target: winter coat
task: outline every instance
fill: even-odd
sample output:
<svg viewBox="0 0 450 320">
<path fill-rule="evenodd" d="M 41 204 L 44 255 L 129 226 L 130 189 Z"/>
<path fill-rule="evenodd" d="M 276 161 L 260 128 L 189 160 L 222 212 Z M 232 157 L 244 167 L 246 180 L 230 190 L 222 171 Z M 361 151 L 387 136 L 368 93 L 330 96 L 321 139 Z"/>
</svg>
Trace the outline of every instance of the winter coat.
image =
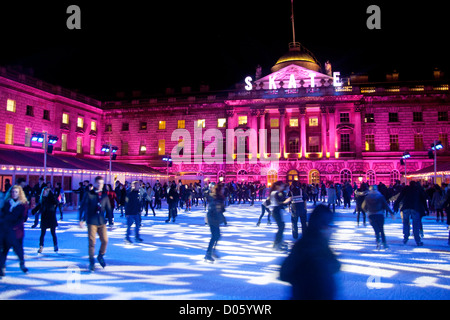
<svg viewBox="0 0 450 320">
<path fill-rule="evenodd" d="M 176 190 L 176 188 L 170 188 L 169 193 L 168 191 L 167 202 L 169 204 L 176 204 L 179 200 L 179 196 Z"/>
<path fill-rule="evenodd" d="M 335 298 L 336 288 L 334 274 L 338 272 L 340 268 L 340 264 L 335 255 L 328 246 L 328 241 L 319 234 L 312 234 L 306 233 L 294 246 L 290 254 L 285 260 L 281 267 L 280 274 L 280 280 L 288 282 L 292 285 L 292 300 L 330 300 Z"/>
<path fill-rule="evenodd" d="M 24 236 L 24 223 L 26 219 L 27 215 L 28 204 L 19 204 L 13 208 L 11 212 L 10 211 L 11 205 L 9 201 L 5 201 L 2 209 L 0 212 L 0 233 L 8 238 L 11 234 L 17 239 L 22 239 Z"/>
<path fill-rule="evenodd" d="M 393 212 L 387 203 L 385 198 L 384 197 L 380 192 L 376 191 L 370 191 L 366 196 L 363 203 L 362 204 L 362 208 L 369 216 L 373 214 L 384 214 L 385 210 L 387 210 L 392 214 L 394 213 Z"/>
<path fill-rule="evenodd" d="M 431 207 L 433 207 L 435 209 L 443 209 L 445 196 L 443 191 L 435 191 L 431 200 Z"/>
<path fill-rule="evenodd" d="M 136 215 L 140 214 L 141 210 L 141 207 L 139 197 L 139 191 L 135 189 L 128 192 L 126 198 L 125 211 L 125 215 L 127 216 L 132 215 Z"/>
<path fill-rule="evenodd" d="M 209 196 L 208 199 L 209 206 L 208 207 L 208 211 L 206 217 L 206 221 L 209 225 L 218 227 L 221 223 L 225 223 L 226 221 L 225 216 L 224 218 L 223 212 L 225 211 L 225 207 L 224 203 L 225 199 L 223 197 L 215 195 L 216 196 Z"/>
<path fill-rule="evenodd" d="M 337 198 L 336 193 L 336 189 L 334 187 L 330 187 L 328 190 L 328 204 L 333 204 L 335 203 Z"/>
<path fill-rule="evenodd" d="M 52 228 L 56 227 L 58 225 L 56 215 L 56 207 L 58 203 L 53 193 L 51 192 L 50 191 L 47 197 L 42 197 L 41 204 L 41 221 L 40 225 L 41 229 L 45 229 Z"/>
<path fill-rule="evenodd" d="M 412 209 L 420 213 L 421 217 L 425 215 L 425 211 L 428 211 L 426 201 L 426 194 L 420 187 L 414 186 L 406 186 L 401 192 L 394 204 L 394 211 L 398 211 L 401 202 L 402 205 L 402 210 L 408 209 Z"/>
<path fill-rule="evenodd" d="M 96 191 L 96 189 L 94 189 L 85 193 L 80 206 L 79 216 L 80 220 L 84 221 L 88 224 L 93 225 L 103 225 L 106 223 L 105 216 L 105 211 L 111 211 L 111 207 L 110 202 L 108 196 L 106 192 L 102 192 L 100 196 Z"/>
<path fill-rule="evenodd" d="M 363 191 L 359 189 L 358 188 L 355 192 L 356 210 L 362 209 L 361 208 L 367 194 L 367 191 Z"/>
</svg>

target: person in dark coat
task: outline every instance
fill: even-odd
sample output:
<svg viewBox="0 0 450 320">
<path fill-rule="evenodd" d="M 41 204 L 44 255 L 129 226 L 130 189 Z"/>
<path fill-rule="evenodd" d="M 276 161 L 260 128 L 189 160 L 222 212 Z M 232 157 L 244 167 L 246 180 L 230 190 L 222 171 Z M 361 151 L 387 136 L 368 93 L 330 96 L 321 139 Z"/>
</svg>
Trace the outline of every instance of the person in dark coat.
<svg viewBox="0 0 450 320">
<path fill-rule="evenodd" d="M 218 241 L 220 237 L 220 224 L 225 223 L 226 225 L 226 220 L 223 214 L 225 210 L 225 198 L 223 192 L 223 185 L 224 184 L 220 183 L 214 186 L 213 186 L 211 191 L 208 195 L 208 209 L 206 217 L 206 221 L 210 228 L 211 234 L 211 238 L 205 256 L 205 260 L 212 262 L 214 261 L 214 258 L 219 258 L 215 251 L 216 246 Z"/>
<path fill-rule="evenodd" d="M 136 242 L 141 242 L 143 241 L 140 237 L 139 233 L 141 222 L 140 216 L 141 212 L 141 205 L 139 189 L 139 181 L 135 181 L 131 183 L 131 188 L 126 197 L 125 214 L 127 221 L 126 241 L 130 243 L 132 242 L 130 238 L 131 231 L 131 227 L 134 222 L 135 225 L 135 238 Z"/>
<path fill-rule="evenodd" d="M 301 187 L 299 181 L 294 181 L 291 189 L 289 194 L 292 198 L 291 206 L 292 206 L 291 218 L 292 228 L 292 234 L 294 239 L 298 239 L 298 219 L 300 218 L 302 229 L 302 234 L 304 234 L 306 229 L 307 215 L 306 204 L 307 198 L 306 194 Z"/>
<path fill-rule="evenodd" d="M 168 219 L 164 222 L 168 223 L 172 218 L 172 222 L 176 222 L 175 221 L 177 214 L 177 205 L 179 200 L 179 196 L 175 184 L 172 184 L 169 191 L 167 195 L 167 200 L 169 211 L 168 215 Z"/>
<path fill-rule="evenodd" d="M 292 285 L 292 294 L 291 299 L 296 300 L 331 300 L 336 298 L 336 286 L 334 276 L 340 269 L 340 263 L 329 247 L 329 239 L 331 235 L 331 223 L 334 215 L 326 205 L 318 205 L 312 212 L 307 228 L 301 239 L 297 241 L 288 257 L 284 261 L 280 270 L 280 280 L 288 282 Z"/>
<path fill-rule="evenodd" d="M 12 248 L 18 257 L 20 268 L 25 274 L 29 271 L 25 266 L 23 243 L 24 233 L 24 223 L 27 217 L 28 202 L 22 188 L 17 185 L 15 185 L 5 194 L 3 207 L 0 212 L 0 277 L 5 275 L 5 265 L 7 256 L 10 249 Z"/>
<path fill-rule="evenodd" d="M 104 189 L 104 180 L 102 176 L 97 176 L 94 182 L 93 189 L 85 193 L 84 197 L 80 206 L 79 216 L 80 220 L 80 227 L 83 228 L 83 222 L 86 221 L 88 227 L 89 249 L 89 260 L 90 264 L 89 269 L 94 272 L 95 268 L 95 262 L 94 258 L 96 238 L 96 234 L 98 234 L 101 242 L 99 253 L 97 259 L 101 266 L 104 268 L 106 264 L 103 257 L 106 252 L 108 241 L 105 213 L 107 210 L 111 210 L 110 201 L 106 192 Z"/>
<path fill-rule="evenodd" d="M 359 226 L 360 219 L 360 215 L 362 212 L 363 218 L 363 225 L 366 226 L 366 212 L 362 209 L 362 205 L 368 192 L 366 188 L 366 184 L 361 184 L 361 187 L 356 190 L 355 191 L 355 200 L 356 204 L 355 208 L 355 212 L 353 212 L 357 214 L 357 226 Z"/>
<path fill-rule="evenodd" d="M 273 248 L 278 251 L 281 251 L 285 249 L 285 245 L 283 243 L 283 234 L 285 226 L 282 215 L 282 211 L 285 206 L 288 205 L 292 198 L 286 198 L 284 192 L 285 185 L 282 181 L 278 181 L 273 184 L 270 194 L 270 209 L 273 217 L 277 224 L 278 229 L 275 238 Z"/>
<path fill-rule="evenodd" d="M 58 224 L 56 216 L 56 209 L 58 202 L 53 193 L 49 187 L 45 187 L 42 192 L 41 207 L 41 223 L 40 225 L 41 229 L 41 233 L 39 243 L 39 248 L 38 253 L 42 253 L 44 245 L 44 238 L 46 233 L 46 229 L 50 228 L 54 246 L 54 251 L 57 252 L 58 250 L 58 245 L 56 233 L 56 228 Z"/>
</svg>

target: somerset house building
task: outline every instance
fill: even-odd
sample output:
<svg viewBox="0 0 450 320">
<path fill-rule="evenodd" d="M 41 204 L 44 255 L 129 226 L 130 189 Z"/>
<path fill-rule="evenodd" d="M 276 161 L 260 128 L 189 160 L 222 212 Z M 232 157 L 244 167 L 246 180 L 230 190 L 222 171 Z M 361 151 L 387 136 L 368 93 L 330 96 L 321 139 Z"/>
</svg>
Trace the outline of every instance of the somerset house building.
<svg viewBox="0 0 450 320">
<path fill-rule="evenodd" d="M 423 178 L 433 178 L 426 172 L 433 163 L 429 156 L 430 145 L 439 140 L 444 148 L 437 153 L 438 165 L 450 161 L 449 142 L 450 127 L 449 114 L 450 108 L 449 83 L 439 70 L 430 71 L 430 79 L 417 82 L 402 82 L 398 73 L 387 74 L 385 83 L 368 82 L 368 76 L 342 75 L 328 63 L 320 63 L 314 55 L 299 43 L 294 42 L 289 45 L 288 51 L 274 63 L 270 74 L 262 75 L 260 70 L 244 79 L 239 79 L 235 90 L 209 92 L 208 86 L 201 86 L 197 91 L 187 86 L 179 90 L 167 89 L 165 95 L 145 99 L 137 96 L 133 100 L 99 101 L 5 68 L 0 68 L 0 169 L 3 187 L 5 177 L 25 176 L 29 182 L 36 181 L 43 172 L 43 146 L 32 139 L 33 133 L 47 133 L 57 137 L 45 171 L 53 181 L 64 181 L 67 190 L 94 174 L 109 174 L 109 153 L 104 152 L 104 145 L 117 146 L 116 158 L 112 162 L 112 179 L 126 180 L 137 179 L 149 180 L 162 179 L 193 181 L 208 179 L 212 181 L 250 181 L 270 184 L 278 180 L 289 182 L 297 180 L 303 183 L 336 182 L 346 181 L 390 184 L 397 180 L 405 180 L 405 166 L 399 162 L 405 151 L 410 153 L 406 169 L 408 177 L 415 172 L 424 172 Z M 440 171 L 437 182 L 448 182 L 449 176 Z M 172 156 L 172 162 L 164 161 L 168 156 Z M 214 132 L 214 138 L 209 137 L 208 132 Z"/>
</svg>

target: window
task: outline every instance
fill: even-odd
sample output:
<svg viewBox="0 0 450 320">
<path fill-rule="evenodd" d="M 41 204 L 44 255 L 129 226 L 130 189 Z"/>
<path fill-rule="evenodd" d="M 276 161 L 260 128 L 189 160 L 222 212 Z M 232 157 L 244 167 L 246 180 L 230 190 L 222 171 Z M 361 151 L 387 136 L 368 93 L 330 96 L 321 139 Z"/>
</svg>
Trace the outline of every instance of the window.
<svg viewBox="0 0 450 320">
<path fill-rule="evenodd" d="M 142 142 L 139 149 L 139 155 L 145 155 L 146 153 L 147 148 L 146 147 Z"/>
<path fill-rule="evenodd" d="M 293 169 L 289 171 L 288 170 L 287 176 L 287 180 L 290 185 L 293 181 L 298 181 L 299 179 L 299 174 L 297 170 Z"/>
<path fill-rule="evenodd" d="M 316 117 L 313 117 L 309 118 L 309 126 L 313 127 L 314 126 L 318 126 L 318 118 Z"/>
<path fill-rule="evenodd" d="M 298 118 L 291 118 L 289 121 L 290 128 L 291 127 L 298 127 Z"/>
<path fill-rule="evenodd" d="M 277 118 L 271 118 L 270 121 L 270 127 L 273 128 L 278 128 L 279 126 L 279 119 Z"/>
<path fill-rule="evenodd" d="M 351 183 L 352 178 L 352 174 L 350 170 L 346 169 L 343 169 L 340 174 L 340 180 L 341 184 L 345 183 L 347 181 Z"/>
<path fill-rule="evenodd" d="M 178 120 L 177 127 L 177 129 L 185 129 L 185 120 Z"/>
<path fill-rule="evenodd" d="M 122 123 L 122 130 L 120 131 L 129 131 L 129 123 Z"/>
<path fill-rule="evenodd" d="M 83 151 L 83 137 L 79 136 L 78 138 L 77 136 L 77 154 L 81 154 Z"/>
<path fill-rule="evenodd" d="M 129 146 L 127 141 L 122 141 L 121 146 L 121 155 L 123 156 L 128 155 L 129 151 Z"/>
<path fill-rule="evenodd" d="M 350 122 L 350 118 L 349 113 L 340 113 L 340 123 L 348 123 Z"/>
<path fill-rule="evenodd" d="M 398 170 L 394 169 L 395 170 L 391 171 L 390 176 L 390 183 L 393 185 L 398 181 L 400 180 L 400 172 Z"/>
<path fill-rule="evenodd" d="M 7 99 L 7 111 L 14 112 L 16 112 L 16 101 L 11 99 Z"/>
<path fill-rule="evenodd" d="M 289 153 L 298 153 L 299 151 L 299 139 L 298 137 L 294 137 L 289 139 Z"/>
<path fill-rule="evenodd" d="M 442 111 L 438 112 L 438 121 L 448 121 L 448 111 L 443 111 L 441 112 Z"/>
<path fill-rule="evenodd" d="M 96 141 L 95 139 L 91 139 L 90 142 L 90 155 L 95 155 L 95 145 Z"/>
<path fill-rule="evenodd" d="M 63 133 L 61 136 L 61 151 L 65 152 L 66 150 L 67 152 L 67 134 Z"/>
<path fill-rule="evenodd" d="M 33 106 L 27 105 L 26 110 L 26 115 L 28 116 L 32 116 L 33 118 L 34 114 Z"/>
<path fill-rule="evenodd" d="M 238 119 L 238 125 L 246 125 L 247 123 L 247 116 L 239 116 Z"/>
<path fill-rule="evenodd" d="M 375 123 L 374 113 L 366 113 L 365 116 L 365 123 Z"/>
<path fill-rule="evenodd" d="M 423 140 L 423 134 L 419 133 L 415 134 L 414 135 L 414 150 L 417 151 L 422 151 L 424 149 Z"/>
<path fill-rule="evenodd" d="M 390 111 L 389 116 L 389 122 L 399 122 L 398 115 L 398 113 L 391 113 Z"/>
<path fill-rule="evenodd" d="M 320 183 L 320 174 L 318 170 L 314 169 L 309 172 L 309 183 L 312 184 L 316 184 Z"/>
<path fill-rule="evenodd" d="M 147 130 L 147 122 L 140 122 L 140 125 L 139 130 L 143 131 Z"/>
<path fill-rule="evenodd" d="M 448 148 L 448 137 L 447 133 L 439 133 L 439 140 L 441 141 L 442 145 L 444 148 L 444 150 Z"/>
<path fill-rule="evenodd" d="M 413 122 L 423 122 L 423 113 L 421 112 L 413 112 Z"/>
<path fill-rule="evenodd" d="M 368 170 L 366 174 L 366 179 L 367 183 L 371 186 L 376 184 L 376 179 L 375 172 L 372 170 Z"/>
<path fill-rule="evenodd" d="M 390 151 L 399 151 L 399 148 L 398 135 L 390 135 Z"/>
<path fill-rule="evenodd" d="M 7 122 L 5 129 L 5 144 L 12 145 L 14 140 L 13 133 L 14 128 L 13 124 L 8 124 Z"/>
<path fill-rule="evenodd" d="M 365 151 L 375 151 L 375 139 L 373 134 L 372 134 L 364 136 L 366 137 L 365 147 Z"/>
<path fill-rule="evenodd" d="M 159 121 L 158 128 L 160 130 L 165 130 L 166 128 L 166 121 Z"/>
<path fill-rule="evenodd" d="M 278 181 L 278 176 L 277 171 L 272 169 L 273 170 L 269 170 L 267 176 L 267 186 L 270 186 L 277 181 Z"/>
<path fill-rule="evenodd" d="M 165 155 L 165 141 L 164 139 L 160 139 L 159 141 L 158 139 L 158 155 Z"/>
<path fill-rule="evenodd" d="M 205 128 L 206 122 L 205 124 L 205 119 L 200 119 L 198 120 L 197 121 L 197 128 Z"/>
<path fill-rule="evenodd" d="M 91 121 L 91 131 L 97 131 L 97 126 L 96 121 Z"/>
<path fill-rule="evenodd" d="M 83 128 L 84 126 L 84 118 L 82 117 L 78 117 L 77 120 L 77 128 Z"/>
<path fill-rule="evenodd" d="M 218 123 L 217 127 L 222 128 L 224 128 L 226 125 L 226 118 L 220 118 L 218 119 Z"/>
<path fill-rule="evenodd" d="M 350 150 L 350 134 L 341 134 L 340 137 L 340 147 L 341 145 L 340 151 L 343 152 L 349 152 Z"/>
<path fill-rule="evenodd" d="M 31 146 L 31 137 L 32 133 L 31 128 L 25 128 L 25 141 L 24 146 L 28 146 L 27 147 Z"/>
<path fill-rule="evenodd" d="M 105 132 L 112 132 L 112 124 L 106 124 L 105 127 Z"/>
<path fill-rule="evenodd" d="M 44 110 L 43 113 L 43 119 L 46 120 L 50 121 L 50 111 L 48 110 Z"/>
<path fill-rule="evenodd" d="M 62 116 L 62 123 L 65 124 L 69 124 L 69 114 L 67 113 L 63 113 Z"/>
<path fill-rule="evenodd" d="M 309 152 L 319 152 L 320 148 L 320 137 L 318 136 L 310 136 L 309 139 Z"/>
</svg>

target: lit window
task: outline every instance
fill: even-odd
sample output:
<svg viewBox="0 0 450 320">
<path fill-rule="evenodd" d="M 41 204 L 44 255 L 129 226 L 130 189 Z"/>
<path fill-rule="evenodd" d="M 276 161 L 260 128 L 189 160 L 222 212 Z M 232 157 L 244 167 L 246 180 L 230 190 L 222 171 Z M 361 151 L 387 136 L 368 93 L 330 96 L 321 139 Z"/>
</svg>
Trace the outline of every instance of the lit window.
<svg viewBox="0 0 450 320">
<path fill-rule="evenodd" d="M 11 99 L 8 99 L 7 102 L 7 111 L 16 112 L 16 101 Z"/>
<path fill-rule="evenodd" d="M 165 140 L 163 139 L 159 140 L 158 141 L 158 155 L 165 155 Z"/>
<path fill-rule="evenodd" d="M 309 118 L 309 126 L 318 126 L 318 118 L 316 117 L 313 117 Z"/>
<path fill-rule="evenodd" d="M 247 123 L 247 116 L 239 116 L 238 119 L 238 125 L 246 125 Z"/>
<path fill-rule="evenodd" d="M 139 154 L 141 155 L 145 155 L 147 149 L 145 145 L 141 145 L 140 147 Z"/>
<path fill-rule="evenodd" d="M 90 155 L 95 155 L 95 145 L 96 141 L 95 139 L 91 139 L 90 142 Z"/>
<path fill-rule="evenodd" d="M 197 128 L 205 128 L 205 119 L 200 119 L 198 120 L 197 121 Z"/>
<path fill-rule="evenodd" d="M 67 113 L 63 113 L 62 116 L 62 123 L 65 124 L 69 124 L 69 114 Z"/>
<path fill-rule="evenodd" d="M 365 136 L 366 137 L 365 146 L 365 151 L 375 151 L 375 139 L 373 134 L 370 134 Z"/>
<path fill-rule="evenodd" d="M 319 152 L 320 146 L 320 137 L 318 136 L 309 136 L 309 152 Z"/>
<path fill-rule="evenodd" d="M 83 128 L 84 126 L 84 118 L 82 117 L 78 117 L 77 120 L 77 127 L 79 128 Z"/>
<path fill-rule="evenodd" d="M 24 145 L 28 147 L 31 146 L 31 134 L 32 136 L 31 128 L 25 128 L 25 143 Z"/>
<path fill-rule="evenodd" d="M 166 128 L 166 121 L 159 121 L 158 129 L 161 130 L 165 130 Z"/>
<path fill-rule="evenodd" d="M 226 118 L 219 118 L 218 121 L 218 127 L 220 128 L 224 128 L 226 124 Z"/>
<path fill-rule="evenodd" d="M 13 130 L 14 128 L 13 124 L 8 124 L 7 122 L 5 132 L 5 144 L 12 145 L 13 143 Z"/>
<path fill-rule="evenodd" d="M 77 154 L 81 154 L 83 151 L 83 137 L 79 136 L 81 137 L 77 137 Z"/>
<path fill-rule="evenodd" d="M 65 152 L 66 150 L 67 152 L 67 134 L 64 134 L 64 132 L 61 136 L 61 151 Z"/>
<path fill-rule="evenodd" d="M 270 127 L 273 128 L 278 128 L 279 126 L 279 119 L 277 118 L 271 118 L 270 121 Z"/>
<path fill-rule="evenodd" d="M 185 120 L 178 120 L 178 124 L 177 128 L 180 129 L 185 129 Z"/>
<path fill-rule="evenodd" d="M 96 121 L 91 121 L 91 131 L 96 131 L 97 129 L 96 125 Z"/>
<path fill-rule="evenodd" d="M 291 118 L 290 121 L 290 127 L 298 127 L 298 118 Z"/>
</svg>

